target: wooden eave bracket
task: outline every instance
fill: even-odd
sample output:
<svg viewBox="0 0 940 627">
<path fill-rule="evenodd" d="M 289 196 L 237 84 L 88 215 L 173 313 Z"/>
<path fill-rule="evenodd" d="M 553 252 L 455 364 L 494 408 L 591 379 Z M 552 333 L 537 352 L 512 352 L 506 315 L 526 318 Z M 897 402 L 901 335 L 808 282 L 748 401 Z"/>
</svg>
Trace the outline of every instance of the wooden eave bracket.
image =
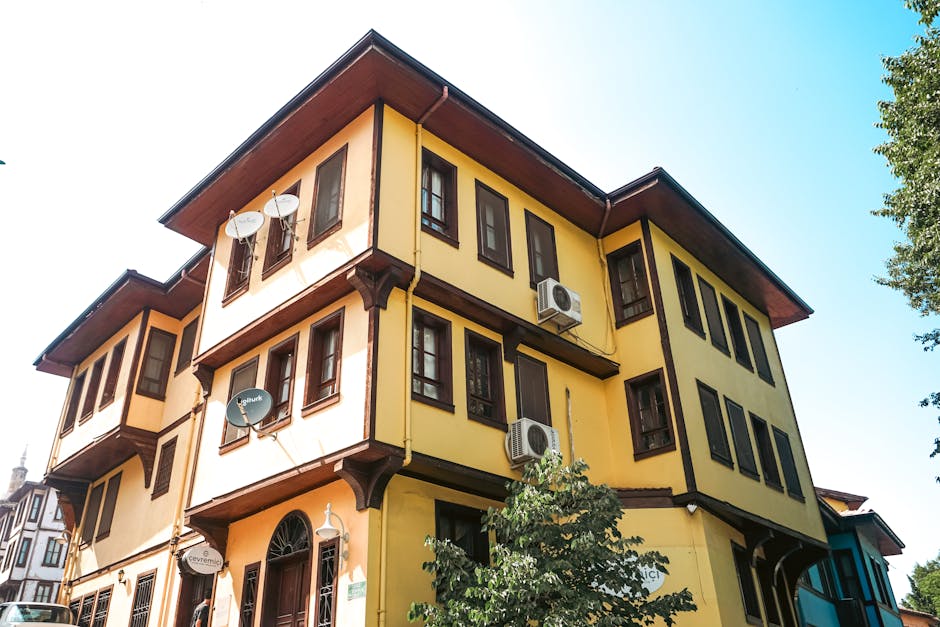
<svg viewBox="0 0 940 627">
<path fill-rule="evenodd" d="M 57 477 L 53 475 L 48 475 L 44 478 L 43 483 L 55 489 L 57 496 L 58 505 L 62 511 L 63 517 L 66 528 L 73 532 L 77 527 L 83 511 L 88 487 L 90 482 L 85 480 Z"/>
<path fill-rule="evenodd" d="M 403 458 L 393 455 L 389 455 L 383 458 L 371 462 L 359 461 L 349 458 L 345 458 L 337 462 L 334 466 L 334 471 L 349 484 L 355 495 L 356 501 L 356 510 L 361 511 L 369 508 L 380 509 L 386 487 L 390 479 L 403 466 Z"/>
<path fill-rule="evenodd" d="M 207 519 L 196 517 L 187 517 L 185 524 L 202 535 L 211 547 L 215 549 L 224 556 L 226 553 L 228 530 L 228 525 L 222 525 Z"/>
<path fill-rule="evenodd" d="M 149 489 L 151 484 L 154 464 L 156 456 L 157 442 L 157 434 L 139 429 L 123 426 L 118 434 L 118 438 L 126 438 L 131 444 L 131 446 L 140 458 L 143 466 L 144 474 L 144 487 Z"/>
<path fill-rule="evenodd" d="M 388 298 L 392 290 L 397 286 L 403 286 L 404 272 L 396 266 L 390 266 L 377 272 L 370 271 L 360 265 L 358 265 L 347 271 L 346 280 L 355 288 L 362 298 L 364 309 L 368 312 L 376 306 L 384 310 L 387 306 Z"/>
<path fill-rule="evenodd" d="M 202 396 L 204 399 L 208 397 L 211 391 L 214 378 L 215 368 L 203 363 L 196 365 L 193 369 L 193 374 L 198 381 L 201 387 Z"/>
</svg>

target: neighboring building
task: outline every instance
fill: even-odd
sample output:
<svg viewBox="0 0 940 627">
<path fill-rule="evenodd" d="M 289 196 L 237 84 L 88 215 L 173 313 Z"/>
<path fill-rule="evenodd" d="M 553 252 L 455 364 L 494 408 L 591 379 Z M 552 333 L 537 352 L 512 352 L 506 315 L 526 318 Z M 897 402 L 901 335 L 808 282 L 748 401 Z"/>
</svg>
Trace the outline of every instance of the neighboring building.
<svg viewBox="0 0 940 627">
<path fill-rule="evenodd" d="M 903 607 L 899 607 L 899 611 L 901 616 L 903 627 L 940 627 L 940 618 L 926 613 L 920 612 Z"/>
<path fill-rule="evenodd" d="M 832 552 L 832 556 L 809 568 L 801 579 L 798 591 L 798 603 L 803 624 L 818 627 L 901 627 L 902 620 L 889 579 L 886 556 L 900 555 L 904 545 L 878 514 L 871 510 L 861 508 L 867 497 L 820 488 L 815 490 Z"/>
<path fill-rule="evenodd" d="M 617 488 L 627 513 L 622 526 L 671 559 L 662 592 L 689 587 L 700 610 L 680 617 L 680 625 L 796 624 L 795 580 L 828 549 L 810 475 L 773 331 L 809 316 L 811 309 L 669 175 L 659 168 L 608 194 L 375 32 L 368 33 L 159 219 L 165 226 L 206 246 L 165 284 L 128 271 L 57 337 L 36 361 L 37 369 L 71 379 L 45 481 L 61 492 L 73 539 L 65 594 L 85 625 L 184 626 L 207 585 L 214 593 L 213 625 L 403 625 L 411 601 L 432 599 L 424 537 L 447 535 L 485 559 L 488 538 L 479 532 L 479 511 L 502 500 L 507 479 L 520 476 L 507 457 L 555 439 L 565 459 L 586 458 L 593 479 Z M 236 422 L 248 388 L 264 388 L 272 395 L 272 413 L 253 429 L 226 422 L 227 408 Z M 274 191 L 299 196 L 299 211 L 287 217 L 258 219 Z M 339 537 L 321 538 L 314 533 L 329 508 Z"/>
<path fill-rule="evenodd" d="M 63 578 L 64 550 L 62 536 L 65 526 L 54 489 L 40 483 L 26 481 L 25 451 L 19 465 L 13 469 L 8 493 L 0 503 L 0 601 L 55 601 Z"/>
</svg>

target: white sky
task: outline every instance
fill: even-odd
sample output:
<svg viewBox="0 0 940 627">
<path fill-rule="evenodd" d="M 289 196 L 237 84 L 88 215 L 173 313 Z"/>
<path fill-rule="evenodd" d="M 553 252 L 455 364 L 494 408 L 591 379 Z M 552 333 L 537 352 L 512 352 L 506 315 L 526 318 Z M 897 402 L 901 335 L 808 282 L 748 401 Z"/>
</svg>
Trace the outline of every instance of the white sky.
<svg viewBox="0 0 940 627">
<path fill-rule="evenodd" d="M 35 372 L 31 364 L 41 351 L 128 267 L 165 281 L 198 247 L 159 225 L 156 219 L 286 102 L 372 27 L 604 189 L 611 190 L 661 164 L 817 311 L 809 320 L 781 329 L 777 336 L 815 482 L 819 486 L 863 494 L 907 545 L 904 556 L 892 558 L 891 582 L 899 599 L 908 589 L 905 574 L 939 552 L 939 465 L 926 456 L 940 429 L 932 412 L 917 408 L 916 401 L 940 387 L 940 356 L 922 353 L 911 336 L 940 323 L 913 315 L 900 295 L 872 283 L 898 234 L 890 224 L 868 215 L 894 183 L 872 147 L 882 141 L 874 102 L 891 96 L 880 83 L 880 58 L 907 48 L 918 26 L 897 0 L 845 3 L 792 2 L 779 5 L 747 2 L 591 2 L 361 3 L 177 1 L 153 2 L 9 2 L 0 5 L 0 173 L 0 211 L 7 229 L 1 257 L 10 283 L 1 335 L 6 352 L 0 367 L 8 395 L 7 430 L 0 440 L 0 481 L 28 443 L 30 479 L 41 479 L 67 386 L 65 379 Z"/>
</svg>

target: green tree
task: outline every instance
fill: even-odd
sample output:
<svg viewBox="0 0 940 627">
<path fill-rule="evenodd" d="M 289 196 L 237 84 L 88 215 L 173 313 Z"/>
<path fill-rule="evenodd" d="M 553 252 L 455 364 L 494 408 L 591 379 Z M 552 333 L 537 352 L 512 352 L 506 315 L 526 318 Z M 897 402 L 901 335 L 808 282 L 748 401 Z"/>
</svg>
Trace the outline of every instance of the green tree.
<svg viewBox="0 0 940 627">
<path fill-rule="evenodd" d="M 925 33 L 915 37 L 915 46 L 898 57 L 888 57 L 882 61 L 887 72 L 883 80 L 894 91 L 894 101 L 879 102 L 881 121 L 878 125 L 888 133 L 888 140 L 876 148 L 875 152 L 884 156 L 899 183 L 898 188 L 884 197 L 884 206 L 874 214 L 892 219 L 905 233 L 906 241 L 895 243 L 894 254 L 886 263 L 887 277 L 880 277 L 877 282 L 903 292 L 913 309 L 923 315 L 940 314 L 940 96 L 940 30 L 933 24 L 940 11 L 940 0 L 905 0 L 905 5 L 920 14 L 920 23 L 925 26 Z M 940 345 L 940 328 L 915 337 L 928 352 Z M 921 406 L 940 410 L 940 393 L 934 392 L 920 402 Z M 940 438 L 935 438 L 931 457 L 940 454 Z"/>
<path fill-rule="evenodd" d="M 424 569 L 433 574 L 438 603 L 412 603 L 409 620 L 424 620 L 429 627 L 508 626 L 513 627 L 595 625 L 599 627 L 650 624 L 658 616 L 671 626 L 678 612 L 696 610 L 689 590 L 652 597 L 644 586 L 644 576 L 666 574 L 667 558 L 658 552 L 641 553 L 632 548 L 642 543 L 641 537 L 624 537 L 616 526 L 624 513 L 615 492 L 606 486 L 592 484 L 584 474 L 588 467 L 581 459 L 570 466 L 563 465 L 559 456 L 551 455 L 525 466 L 521 481 L 510 482 L 504 508 L 490 508 L 483 518 L 484 528 L 495 532 L 496 543 L 491 549 L 491 565 L 481 565 L 471 560 L 462 549 L 447 540 L 426 539 L 435 554 L 435 560 L 424 564 Z"/>
<path fill-rule="evenodd" d="M 915 564 L 912 574 L 908 576 L 911 587 L 911 592 L 903 600 L 902 604 L 911 609 L 934 615 L 940 614 L 940 553 L 936 559 L 928 560 L 925 565 Z"/>
</svg>

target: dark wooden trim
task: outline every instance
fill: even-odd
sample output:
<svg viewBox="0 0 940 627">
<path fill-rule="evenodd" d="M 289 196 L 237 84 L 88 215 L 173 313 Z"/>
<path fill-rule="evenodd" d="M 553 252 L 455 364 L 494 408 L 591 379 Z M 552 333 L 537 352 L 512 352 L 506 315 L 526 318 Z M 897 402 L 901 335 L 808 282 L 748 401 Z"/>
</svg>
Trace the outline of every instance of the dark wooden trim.
<svg viewBox="0 0 940 627">
<path fill-rule="evenodd" d="M 674 254 L 670 253 L 680 306 L 680 310 L 685 326 L 704 340 L 706 335 L 702 321 L 701 308 L 695 287 L 693 274 L 689 265 L 678 259 Z M 689 314 L 682 310 L 682 302 L 692 298 L 692 303 L 685 302 L 689 309 Z M 684 285 L 680 272 L 688 275 L 688 285 Z M 691 294 L 685 292 L 684 286 L 691 290 Z"/>
<path fill-rule="evenodd" d="M 350 458 L 341 459 L 334 466 L 334 470 L 338 476 L 345 480 L 355 494 L 357 511 L 361 511 L 369 508 L 380 509 L 387 484 L 393 475 L 402 467 L 404 457 L 390 456 L 371 462 L 363 462 Z"/>
<path fill-rule="evenodd" d="M 228 533 L 228 525 L 219 525 L 207 520 L 204 520 L 199 517 L 187 517 L 185 524 L 202 535 L 210 546 L 218 551 L 224 556 L 226 552 Z"/>
<path fill-rule="evenodd" d="M 253 386 L 257 388 L 259 371 L 260 355 L 254 355 L 231 369 L 229 380 L 229 384 L 227 397 L 230 401 L 240 390 L 234 390 L 235 380 L 235 376 L 243 370 L 253 366 L 255 373 Z M 219 453 L 223 453 L 238 447 L 248 441 L 251 429 L 247 429 L 243 436 L 233 438 L 232 440 L 226 441 L 226 432 L 228 428 L 228 421 L 223 425 Z"/>
<path fill-rule="evenodd" d="M 291 234 L 291 243 L 287 252 L 281 258 L 275 258 L 277 253 L 273 250 L 275 241 L 273 237 L 277 228 L 277 234 L 283 237 L 284 233 L 281 219 L 268 217 L 264 255 L 262 262 L 261 280 L 263 281 L 291 262 L 293 256 L 294 242 L 298 239 L 296 233 L 297 217 L 299 213 L 299 210 L 287 218 L 290 222 Z M 281 194 L 292 194 L 300 198 L 302 178 L 286 188 Z"/>
<path fill-rule="evenodd" d="M 649 276 L 653 300 L 659 328 L 667 378 L 675 416 L 679 448 L 681 454 L 686 482 L 687 490 L 692 493 L 697 489 L 687 432 L 679 389 L 676 365 L 673 357 L 664 307 L 661 285 L 659 281 L 657 264 L 656 264 L 649 220 L 644 217 L 641 221 L 643 239 L 644 255 L 648 262 Z"/>
<path fill-rule="evenodd" d="M 127 381 L 124 402 L 121 416 L 120 425 L 126 425 L 129 414 L 131 402 L 134 394 L 135 384 L 139 367 L 144 340 L 147 335 L 150 313 L 150 308 L 148 307 L 143 310 L 137 341 L 131 359 L 131 366 Z"/>
<path fill-rule="evenodd" d="M 424 168 L 428 163 L 436 169 L 446 174 L 444 211 L 447 228 L 444 233 L 424 224 L 424 203 L 422 198 L 419 217 L 422 231 L 454 247 L 459 249 L 459 228 L 457 167 L 450 163 L 425 147 L 422 147 L 422 157 L 421 170 L 419 174 L 419 186 L 423 193 Z"/>
<path fill-rule="evenodd" d="M 276 401 L 276 397 L 271 388 L 279 387 L 280 381 L 271 380 L 276 374 L 271 368 L 277 358 L 278 366 L 284 352 L 291 354 L 290 365 L 288 398 L 286 402 L 287 406 L 287 416 L 279 420 L 274 413 L 267 418 L 275 418 L 267 423 L 263 420 L 257 425 L 260 431 L 267 433 L 283 427 L 291 422 L 293 414 L 293 407 L 295 396 L 295 384 L 299 347 L 299 333 L 294 333 L 292 336 L 278 343 L 269 349 L 266 364 L 266 369 L 263 380 L 265 389 Z M 273 406 L 272 410 L 277 408 Z"/>
<path fill-rule="evenodd" d="M 381 98 L 374 101 L 373 120 L 372 167 L 371 171 L 370 192 L 369 223 L 369 236 L 367 245 L 370 249 L 378 246 L 379 232 L 379 224 L 383 146 L 384 124 L 384 102 Z"/>
<path fill-rule="evenodd" d="M 193 374 L 200 384 L 202 397 L 204 399 L 208 397 L 211 394 L 212 386 L 214 380 L 215 368 L 205 363 L 200 363 L 193 367 Z"/>
<path fill-rule="evenodd" d="M 376 432 L 378 376 L 379 370 L 379 335 L 380 313 L 378 309 L 374 308 L 368 312 L 368 322 L 366 352 L 367 361 L 366 368 L 366 396 L 364 428 L 363 439 L 373 440 Z"/>
<path fill-rule="evenodd" d="M 126 336 L 119 341 L 115 343 L 110 352 L 110 358 L 102 389 L 101 400 L 98 409 L 99 411 L 114 402 L 116 393 L 117 383 L 120 373 L 120 369 L 123 364 L 128 336 Z M 107 394 L 108 382 L 112 375 L 112 369 L 117 368 L 117 370 L 114 374 L 114 378 L 113 389 Z M 121 348 L 120 357 L 115 366 L 115 352 L 118 347 Z"/>
<path fill-rule="evenodd" d="M 177 354 L 176 365 L 174 369 L 173 376 L 175 377 L 190 367 L 192 363 L 192 358 L 195 352 L 197 335 L 198 335 L 199 324 L 201 316 L 199 314 L 185 326 L 180 334 L 180 339 Z M 185 363 L 180 363 L 180 361 L 185 343 L 186 333 L 191 327 L 193 330 L 192 345 L 189 358 Z"/>
<path fill-rule="evenodd" d="M 721 294 L 721 301 L 730 334 L 730 342 L 735 361 L 744 368 L 752 372 L 754 371 L 747 342 L 746 335 L 743 325 L 740 308 L 723 294 Z M 740 338 L 735 337 L 735 331 L 740 332 Z M 734 315 L 728 310 L 733 309 L 733 314 Z"/>
<path fill-rule="evenodd" d="M 254 255 L 257 242 L 256 234 L 253 234 L 246 238 L 244 243 L 241 239 L 231 239 L 231 246 L 228 265 L 226 267 L 226 271 L 224 291 L 222 301 L 223 307 L 248 291 L 250 284 L 251 273 L 254 267 Z M 248 259 L 246 275 L 243 281 L 237 283 L 233 283 L 233 271 L 241 271 L 235 269 L 235 263 L 237 259 L 237 253 L 243 245 L 248 248 L 245 253 Z"/>
<path fill-rule="evenodd" d="M 638 489 L 630 488 L 614 488 L 623 509 L 669 508 L 678 507 L 674 501 L 672 488 L 642 488 Z"/>
<path fill-rule="evenodd" d="M 335 311 L 319 319 L 310 325 L 308 335 L 308 349 L 304 384 L 302 412 L 305 417 L 320 407 L 337 402 L 340 397 L 340 390 L 342 370 L 345 317 L 345 308 L 341 307 Z M 320 399 L 311 399 L 315 388 L 319 387 L 319 379 L 321 364 L 321 353 L 322 345 L 318 341 L 318 337 L 323 327 L 331 327 L 335 324 L 338 330 L 336 362 L 334 366 L 335 374 L 335 390 L 333 394 Z"/>
<path fill-rule="evenodd" d="M 58 476 L 51 472 L 43 478 L 43 484 L 50 486 L 56 490 L 57 503 L 62 512 L 63 520 L 67 529 L 74 533 L 81 519 L 89 486 L 91 482 L 87 480 Z"/>
<path fill-rule="evenodd" d="M 509 205 L 508 198 L 477 179 L 475 183 L 475 199 L 476 211 L 478 260 L 510 276 L 514 276 L 512 256 L 511 227 Z M 505 265 L 498 260 L 487 257 L 484 253 L 481 215 L 480 192 L 481 188 L 504 201 L 505 219 L 506 256 Z"/>
<path fill-rule="evenodd" d="M 436 485 L 495 500 L 503 500 L 507 494 L 506 487 L 510 479 L 505 477 L 414 451 L 412 461 L 410 465 L 399 470 L 398 474 Z"/>
<path fill-rule="evenodd" d="M 318 164 L 316 169 L 312 205 L 310 214 L 307 241 L 308 250 L 329 236 L 342 228 L 345 192 L 346 188 L 345 181 L 348 152 L 348 142 Z M 336 221 L 320 233 L 315 233 L 317 204 L 320 187 L 320 176 L 322 167 L 334 159 L 338 157 L 341 161 L 340 170 L 340 184 L 337 209 Z"/>
<path fill-rule="evenodd" d="M 636 376 L 624 381 L 624 385 L 635 461 L 676 450 L 676 439 L 673 426 L 672 414 L 670 410 L 665 378 L 663 374 L 664 369 L 661 368 Z M 662 387 L 665 397 L 665 403 L 666 421 L 670 438 L 670 443 L 655 448 L 640 450 L 640 437 L 641 433 L 639 403 L 633 390 L 640 384 L 645 384 L 653 379 L 657 380 Z"/>
<path fill-rule="evenodd" d="M 418 375 L 412 371 L 411 399 L 454 413 L 453 396 L 454 385 L 453 378 L 453 342 L 451 321 L 414 306 L 412 306 L 412 328 L 408 334 L 413 335 L 414 325 L 420 322 L 425 326 L 438 329 L 440 333 L 437 361 L 437 367 L 440 380 L 439 398 L 430 397 L 414 390 L 413 378 Z M 410 357 L 414 361 L 412 356 L 415 348 L 412 344 Z"/>
<path fill-rule="evenodd" d="M 527 209 L 524 209 L 524 221 L 526 233 L 527 256 L 529 267 L 529 281 L 531 289 L 537 289 L 538 283 L 546 278 L 552 278 L 560 282 L 559 276 L 560 272 L 555 235 L 554 226 L 550 223 L 540 217 Z M 552 261 L 553 265 L 552 272 L 543 277 L 539 278 L 535 276 L 535 272 L 533 238 L 533 231 L 530 227 L 537 222 L 548 229 L 549 242 L 551 249 Z"/>
<path fill-rule="evenodd" d="M 188 412 L 182 416 L 169 425 L 165 427 L 155 434 L 155 438 L 159 439 L 176 429 L 179 426 L 187 421 L 193 414 L 192 412 Z"/>
<path fill-rule="evenodd" d="M 392 290 L 396 287 L 405 287 L 407 282 L 401 269 L 395 266 L 390 266 L 376 273 L 372 272 L 361 266 L 354 266 L 347 271 L 346 276 L 347 281 L 355 288 L 362 298 L 364 310 L 368 311 L 377 306 L 382 309 L 387 308 L 387 301 Z"/>
<path fill-rule="evenodd" d="M 613 301 L 615 328 L 620 328 L 630 323 L 654 314 L 653 299 L 650 286 L 651 281 L 650 270 L 653 265 L 653 259 L 645 253 L 641 240 L 636 240 L 606 255 L 605 262 Z M 645 274 L 643 282 L 647 292 L 648 309 L 632 316 L 624 317 L 623 312 L 624 305 L 621 291 L 619 287 L 620 279 L 617 264 L 621 258 L 632 254 L 634 248 L 638 250 L 643 257 Z"/>
<path fill-rule="evenodd" d="M 467 404 L 467 415 L 468 419 L 490 426 L 498 428 L 504 431 L 508 431 L 507 419 L 505 405 L 504 378 L 502 364 L 501 348 L 499 343 L 469 329 L 465 329 L 465 377 Z M 490 359 L 489 366 L 492 371 L 490 376 L 494 394 L 493 403 L 496 409 L 497 419 L 493 420 L 471 414 L 469 410 L 469 402 L 471 394 L 470 385 L 469 367 L 470 347 L 471 343 L 477 343 L 486 347 Z"/>
</svg>

